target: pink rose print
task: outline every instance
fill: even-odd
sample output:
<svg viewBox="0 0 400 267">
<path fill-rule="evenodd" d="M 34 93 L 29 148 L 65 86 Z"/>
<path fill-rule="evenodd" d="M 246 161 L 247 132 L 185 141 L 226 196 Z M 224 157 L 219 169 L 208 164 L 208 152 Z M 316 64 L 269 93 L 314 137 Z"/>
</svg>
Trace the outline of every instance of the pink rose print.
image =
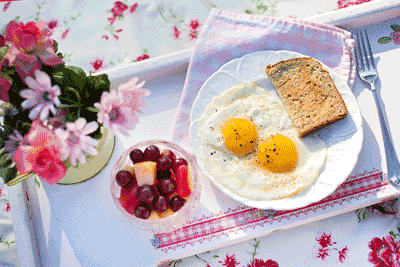
<svg viewBox="0 0 400 267">
<path fill-rule="evenodd" d="M 241 264 L 236 260 L 235 255 L 229 256 L 227 253 L 226 258 L 223 262 L 221 261 L 219 261 L 220 264 L 221 262 L 223 266 L 228 267 L 235 267 L 239 264 Z"/>
<path fill-rule="evenodd" d="M 279 264 L 277 262 L 270 259 L 269 259 L 266 261 L 259 259 L 255 259 L 253 264 L 248 264 L 247 267 L 279 267 Z"/>
<path fill-rule="evenodd" d="M 347 252 L 348 250 L 347 246 L 343 247 L 340 251 L 338 248 L 333 247 L 333 246 L 338 243 L 333 241 L 332 234 L 330 234 L 323 232 L 324 233 L 319 233 L 319 236 L 315 239 L 318 243 L 316 246 L 317 252 L 315 256 L 317 258 L 321 258 L 319 259 L 323 260 L 330 256 L 330 253 L 334 251 L 338 251 L 338 258 L 341 263 L 343 263 L 346 257 Z"/>
<path fill-rule="evenodd" d="M 135 3 L 135 4 L 131 6 L 129 11 L 130 13 L 134 13 L 136 10 L 138 6 L 138 3 Z"/>
<path fill-rule="evenodd" d="M 128 6 L 119 1 L 115 2 L 114 1 L 114 6 L 111 10 L 112 16 L 111 18 L 106 18 L 110 21 L 110 25 L 111 25 L 115 22 L 118 17 L 122 16 L 124 11 L 128 9 Z"/>
<path fill-rule="evenodd" d="M 400 30 L 396 30 L 395 32 L 391 32 L 390 35 L 390 36 L 395 44 L 400 44 Z"/>
<path fill-rule="evenodd" d="M 7 201 L 6 207 L 4 211 L 9 212 L 11 211 L 11 208 L 9 203 Z"/>
<path fill-rule="evenodd" d="M 6 3 L 5 3 L 3 8 L 3 12 L 6 12 L 9 7 L 11 3 L 11 1 L 10 1 Z"/>
<path fill-rule="evenodd" d="M 340 9 L 360 4 L 371 1 L 369 0 L 339 0 L 338 3 L 338 8 Z"/>
<path fill-rule="evenodd" d="M 94 72 L 99 71 L 97 70 L 102 69 L 106 67 L 107 66 L 103 66 L 103 61 L 105 60 L 97 59 L 93 62 L 90 62 L 90 63 L 93 67 L 94 68 Z"/>
<path fill-rule="evenodd" d="M 65 30 L 62 34 L 61 39 L 64 40 L 67 36 L 69 32 L 69 29 Z"/>
<path fill-rule="evenodd" d="M 374 267 L 400 267 L 400 253 L 399 248 L 400 242 L 396 242 L 393 236 L 389 235 L 381 239 L 376 237 L 374 237 L 368 244 L 368 246 L 371 250 L 368 256 L 368 261 L 374 264 Z"/>
<path fill-rule="evenodd" d="M 136 61 L 140 61 L 151 58 L 146 54 L 144 54 L 140 56 L 136 59 Z"/>
</svg>

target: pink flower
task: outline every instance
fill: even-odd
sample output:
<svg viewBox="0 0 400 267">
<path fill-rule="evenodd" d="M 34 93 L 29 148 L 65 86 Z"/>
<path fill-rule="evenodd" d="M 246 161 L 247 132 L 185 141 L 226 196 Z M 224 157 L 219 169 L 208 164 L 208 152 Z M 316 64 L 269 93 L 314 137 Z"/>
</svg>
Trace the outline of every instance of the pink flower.
<svg viewBox="0 0 400 267">
<path fill-rule="evenodd" d="M 17 150 L 12 156 L 18 171 L 23 174 L 33 171 L 42 179 L 51 185 L 53 185 L 59 181 L 65 176 L 66 168 L 62 161 L 60 160 L 61 156 L 62 146 L 59 140 L 52 130 L 43 125 L 40 120 L 35 119 L 32 124 L 29 132 L 25 137 L 25 141 L 27 144 L 20 145 Z"/>
<path fill-rule="evenodd" d="M 8 92 L 11 87 L 11 82 L 6 79 L 4 79 L 0 77 L 0 99 L 4 101 L 5 102 L 10 102 Z M 0 70 L 1 72 L 1 67 Z M 1 65 L 1 61 L 0 63 Z"/>
<path fill-rule="evenodd" d="M 369 0 L 339 0 L 338 3 L 338 5 L 339 9 L 360 4 L 371 1 Z"/>
<path fill-rule="evenodd" d="M 111 10 L 112 16 L 111 18 L 106 18 L 110 21 L 110 25 L 112 25 L 118 17 L 122 16 L 124 11 L 128 9 L 128 6 L 123 3 L 119 1 L 115 1 L 117 2 L 114 2 L 114 6 Z M 132 10 L 131 14 L 133 12 Z"/>
<path fill-rule="evenodd" d="M 84 153 L 95 156 L 98 152 L 95 148 L 98 144 L 98 140 L 94 139 L 88 135 L 92 133 L 97 130 L 98 126 L 97 122 L 93 121 L 89 123 L 86 123 L 86 119 L 82 118 L 78 118 L 74 123 L 66 123 L 66 130 L 60 129 L 55 130 L 56 135 L 59 137 L 63 145 L 63 153 L 62 160 L 66 160 L 69 155 L 72 166 L 76 166 L 78 158 L 80 163 L 85 164 L 86 162 L 86 157 Z"/>
<path fill-rule="evenodd" d="M 105 127 L 111 130 L 114 135 L 121 133 L 129 137 L 129 132 L 134 126 L 138 122 L 138 118 L 135 113 L 131 111 L 131 109 L 124 105 L 123 94 L 115 90 L 111 90 L 111 92 L 103 92 L 102 94 L 100 103 L 95 103 L 94 106 L 99 109 L 97 121 Z"/>
<path fill-rule="evenodd" d="M 139 61 L 146 60 L 144 59 L 149 59 L 150 57 L 146 54 L 144 54 L 140 56 L 135 60 Z"/>
<path fill-rule="evenodd" d="M 394 42 L 396 44 L 400 44 L 400 30 L 396 30 L 395 32 L 391 32 L 390 35 L 390 36 Z"/>
<path fill-rule="evenodd" d="M 200 25 L 199 21 L 198 20 L 198 19 L 194 20 L 191 20 L 190 24 L 189 25 L 190 28 L 194 30 L 196 30 Z"/>
<path fill-rule="evenodd" d="M 198 38 L 198 31 L 196 30 L 191 30 L 189 34 L 190 39 L 193 40 Z"/>
<path fill-rule="evenodd" d="M 11 209 L 10 205 L 7 201 L 5 211 L 8 212 L 12 211 L 11 210 Z"/>
<path fill-rule="evenodd" d="M 138 3 L 136 3 L 130 7 L 130 13 L 134 13 L 136 10 L 138 6 Z"/>
<path fill-rule="evenodd" d="M 100 69 L 105 68 L 105 66 L 103 66 L 103 61 L 105 60 L 97 59 L 93 62 L 90 62 L 90 63 L 93 67 L 95 71 L 94 72 L 98 71 Z"/>
<path fill-rule="evenodd" d="M 126 83 L 121 85 L 117 88 L 117 91 L 121 93 L 122 95 L 124 105 L 128 107 L 132 112 L 141 112 L 140 108 L 146 106 L 146 104 L 142 98 L 147 96 L 150 95 L 150 91 L 147 89 L 143 89 L 142 86 L 144 85 L 145 81 L 140 82 L 142 83 L 137 84 L 138 80 L 138 77 L 134 77 Z"/>
<path fill-rule="evenodd" d="M 237 259 L 236 261 L 235 255 L 230 256 L 227 254 L 225 259 L 224 262 L 220 261 L 218 262 L 222 263 L 223 266 L 228 267 L 235 267 L 241 263 L 237 262 Z"/>
<path fill-rule="evenodd" d="M 266 261 L 259 259 L 255 259 L 252 265 L 248 264 L 247 267 L 279 267 L 279 264 L 277 262 L 270 259 L 269 259 Z"/>
<path fill-rule="evenodd" d="M 181 31 L 180 32 L 176 26 L 175 27 L 174 25 L 173 32 L 174 30 L 173 35 L 175 39 L 179 39 Z"/>
<path fill-rule="evenodd" d="M 61 96 L 61 91 L 58 85 L 52 86 L 50 77 L 46 73 L 36 69 L 35 74 L 35 79 L 29 77 L 24 81 L 30 88 L 20 91 L 20 96 L 26 99 L 20 106 L 24 109 L 31 109 L 28 117 L 32 120 L 36 118 L 40 118 L 40 120 L 44 121 L 48 118 L 50 110 L 55 116 L 57 111 L 55 107 L 60 105 L 61 103 L 57 96 Z"/>
<path fill-rule="evenodd" d="M 343 263 L 344 259 L 345 261 L 346 254 L 348 250 L 347 246 L 346 246 L 341 250 L 339 252 L 339 261 Z"/>
<path fill-rule="evenodd" d="M 3 60 L 9 65 L 15 64 L 15 68 L 22 80 L 24 80 L 29 76 L 33 76 L 35 70 L 41 70 L 41 63 L 54 67 L 65 62 L 56 55 L 53 45 L 53 41 L 47 37 L 48 32 L 45 21 L 29 22 L 25 24 L 21 22 L 11 21 L 7 26 L 5 32 L 5 37 L 7 42 L 12 43 L 9 51 Z"/>
</svg>

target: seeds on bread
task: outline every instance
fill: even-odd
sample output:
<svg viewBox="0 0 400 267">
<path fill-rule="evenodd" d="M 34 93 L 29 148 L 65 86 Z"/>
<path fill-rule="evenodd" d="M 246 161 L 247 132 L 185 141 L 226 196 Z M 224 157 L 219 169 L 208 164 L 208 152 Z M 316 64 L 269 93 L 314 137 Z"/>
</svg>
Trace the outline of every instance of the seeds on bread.
<svg viewBox="0 0 400 267">
<path fill-rule="evenodd" d="M 348 113 L 347 108 L 331 77 L 327 71 L 323 69 L 321 64 L 310 57 L 301 57 L 282 61 L 266 67 L 265 71 L 278 93 L 297 130 L 299 137 L 303 137 L 337 121 L 343 119 Z"/>
</svg>

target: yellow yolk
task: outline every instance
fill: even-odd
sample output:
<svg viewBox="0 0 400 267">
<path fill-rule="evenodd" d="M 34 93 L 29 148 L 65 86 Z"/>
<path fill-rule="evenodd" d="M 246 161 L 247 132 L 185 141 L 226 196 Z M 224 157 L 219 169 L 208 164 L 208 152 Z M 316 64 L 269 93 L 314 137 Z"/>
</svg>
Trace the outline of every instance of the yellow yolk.
<svg viewBox="0 0 400 267">
<path fill-rule="evenodd" d="M 222 133 L 224 137 L 225 141 L 225 146 L 231 151 L 236 154 L 245 154 L 250 152 L 253 150 L 257 140 L 257 132 L 255 126 L 249 121 L 245 119 L 233 118 L 225 122 L 222 127 Z"/>
<path fill-rule="evenodd" d="M 295 146 L 293 142 L 288 138 L 282 135 L 278 134 L 277 135 L 271 136 L 264 140 L 261 144 L 258 151 L 258 158 L 261 163 L 264 167 L 272 172 L 277 173 L 287 172 L 292 170 L 296 167 L 297 159 L 297 151 Z"/>
</svg>

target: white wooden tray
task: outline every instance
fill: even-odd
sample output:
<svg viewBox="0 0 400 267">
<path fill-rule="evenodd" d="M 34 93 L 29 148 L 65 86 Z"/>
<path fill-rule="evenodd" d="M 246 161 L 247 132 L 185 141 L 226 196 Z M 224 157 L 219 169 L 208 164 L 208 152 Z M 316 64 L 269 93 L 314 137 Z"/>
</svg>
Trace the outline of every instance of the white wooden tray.
<svg viewBox="0 0 400 267">
<path fill-rule="evenodd" d="M 365 142 L 356 168 L 343 186 L 329 198 L 305 208 L 292 211 L 277 211 L 271 219 L 268 212 L 246 207 L 228 198 L 211 185 L 207 178 L 203 180 L 203 193 L 200 206 L 193 220 L 172 238 L 170 234 L 154 236 L 150 233 L 138 231 L 122 218 L 112 201 L 109 188 L 109 177 L 114 163 L 122 151 L 135 143 L 152 138 L 170 139 L 176 110 L 182 90 L 192 49 L 187 49 L 178 52 L 106 71 L 114 86 L 135 76 L 147 81 L 145 87 L 152 91 L 146 102 L 148 103 L 137 127 L 130 138 L 118 137 L 115 152 L 108 166 L 95 178 L 85 183 L 72 186 L 64 186 L 58 185 L 50 187 L 33 178 L 9 188 L 10 201 L 21 266 L 127 266 L 151 266 L 169 259 L 178 259 L 267 234 L 278 229 L 290 228 L 343 213 L 399 196 L 400 192 L 381 180 L 382 172 L 386 170 L 378 118 L 371 93 L 357 79 L 353 90 L 361 109 L 364 119 L 364 134 L 366 139 L 374 142 Z M 335 25 L 350 30 L 368 25 L 368 31 L 374 43 L 377 54 L 383 62 L 390 59 L 393 46 L 378 46 L 376 41 L 384 20 L 396 20 L 400 10 L 400 1 L 375 1 L 368 3 L 308 18 L 311 21 Z M 400 126 L 400 120 L 395 117 L 397 107 L 392 92 L 383 90 L 381 97 L 384 102 L 388 120 L 393 130 Z M 380 63 L 381 87 L 394 85 L 394 79 L 383 74 L 391 68 Z M 400 146 L 400 133 L 392 132 L 396 148 Z M 183 241 L 175 237 L 180 235 L 186 236 Z"/>
</svg>

